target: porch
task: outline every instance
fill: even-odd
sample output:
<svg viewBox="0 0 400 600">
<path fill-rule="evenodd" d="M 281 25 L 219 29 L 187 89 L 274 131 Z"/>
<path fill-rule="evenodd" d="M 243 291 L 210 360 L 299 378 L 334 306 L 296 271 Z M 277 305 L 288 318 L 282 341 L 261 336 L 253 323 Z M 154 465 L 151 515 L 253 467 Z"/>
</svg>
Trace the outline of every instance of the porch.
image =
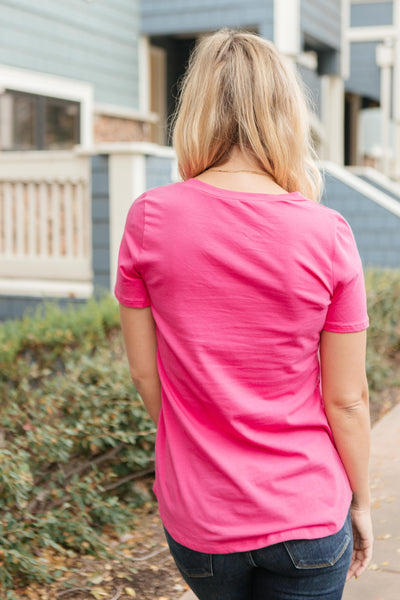
<svg viewBox="0 0 400 600">
<path fill-rule="evenodd" d="M 46 299 L 55 299 L 61 302 L 80 302 L 102 291 L 111 291 L 115 278 L 118 249 L 127 212 L 133 200 L 146 189 L 177 180 L 174 153 L 170 148 L 139 142 L 123 144 L 105 144 L 97 146 L 88 151 L 77 148 L 71 152 L 24 152 L 0 153 L 0 319 L 20 317 L 28 307 L 33 308 Z"/>
</svg>

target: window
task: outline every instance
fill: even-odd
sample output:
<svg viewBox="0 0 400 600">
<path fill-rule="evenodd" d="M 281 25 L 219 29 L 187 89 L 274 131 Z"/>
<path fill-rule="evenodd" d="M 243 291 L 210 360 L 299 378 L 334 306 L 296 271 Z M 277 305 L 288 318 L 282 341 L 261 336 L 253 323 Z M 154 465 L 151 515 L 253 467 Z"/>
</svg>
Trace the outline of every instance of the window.
<svg viewBox="0 0 400 600">
<path fill-rule="evenodd" d="M 80 103 L 61 99 L 7 90 L 0 97 L 0 146 L 3 151 L 20 150 L 67 150 L 80 143 Z"/>
</svg>

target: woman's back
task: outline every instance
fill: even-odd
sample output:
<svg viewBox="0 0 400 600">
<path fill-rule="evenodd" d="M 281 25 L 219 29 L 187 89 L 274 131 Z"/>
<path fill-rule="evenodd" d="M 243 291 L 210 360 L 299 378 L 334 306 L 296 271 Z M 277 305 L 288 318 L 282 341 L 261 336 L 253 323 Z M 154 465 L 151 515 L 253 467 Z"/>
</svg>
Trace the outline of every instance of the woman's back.
<svg viewBox="0 0 400 600">
<path fill-rule="evenodd" d="M 163 394 L 157 441 L 157 474 L 156 487 L 162 520 L 173 537 L 201 551 L 232 552 L 293 538 L 327 536 L 342 526 L 352 496 L 347 478 L 332 442 L 320 395 L 318 349 L 321 330 L 348 331 L 367 326 L 360 262 L 350 228 L 340 215 L 305 198 L 300 192 L 276 195 L 225 190 L 194 178 L 185 182 L 150 190 L 133 204 L 128 220 L 128 235 L 120 255 L 133 258 L 142 279 L 120 280 L 120 301 L 128 305 L 131 298 L 148 295 L 157 329 L 158 365 Z M 347 293 L 331 301 L 343 285 Z M 308 507 L 299 514 L 298 505 Z M 288 500 L 282 507 L 282 496 Z"/>
</svg>

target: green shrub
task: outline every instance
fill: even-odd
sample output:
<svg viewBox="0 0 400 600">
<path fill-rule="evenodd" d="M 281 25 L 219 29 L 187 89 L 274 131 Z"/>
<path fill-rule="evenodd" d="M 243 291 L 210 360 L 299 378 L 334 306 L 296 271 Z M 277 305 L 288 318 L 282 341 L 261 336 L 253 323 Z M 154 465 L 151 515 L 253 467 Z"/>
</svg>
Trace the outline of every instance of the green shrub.
<svg viewBox="0 0 400 600">
<path fill-rule="evenodd" d="M 22 374 L 32 374 L 32 362 L 42 367 L 47 366 L 53 371 L 56 364 L 62 367 L 65 360 L 65 355 L 73 352 L 83 354 L 91 351 L 99 345 L 104 345 L 107 341 L 108 332 L 119 327 L 119 315 L 117 306 L 114 299 L 110 296 L 105 296 L 98 302 L 91 298 L 86 304 L 77 307 L 71 304 L 67 309 L 62 309 L 56 304 L 49 302 L 41 304 L 34 313 L 27 313 L 22 320 L 10 320 L 0 324 L 0 379 L 7 381 L 18 379 Z"/>
<path fill-rule="evenodd" d="M 135 486 L 135 479 L 153 470 L 153 459 L 155 430 L 130 379 L 126 361 L 122 356 L 121 339 L 116 329 L 119 324 L 118 309 L 113 299 L 106 299 L 97 304 L 93 302 L 84 307 L 63 312 L 51 306 L 19 322 L 6 322 L 0 330 L 3 341 L 8 339 L 8 346 L 1 355 L 0 390 L 2 401 L 2 418 L 0 430 L 0 588 L 6 590 L 31 580 L 50 581 L 51 573 L 41 555 L 45 547 L 54 547 L 58 552 L 85 551 L 105 555 L 107 551 L 101 536 L 102 525 L 113 525 L 118 532 L 132 526 L 132 509 L 147 499 L 142 489 Z"/>
<path fill-rule="evenodd" d="M 381 390 L 390 385 L 400 385 L 400 378 L 398 372 L 398 361 L 400 349 L 400 271 L 390 270 L 379 270 L 375 269 L 367 271 L 365 276 L 367 292 L 368 310 L 370 318 L 370 326 L 368 332 L 367 359 L 367 374 L 371 390 Z"/>
</svg>

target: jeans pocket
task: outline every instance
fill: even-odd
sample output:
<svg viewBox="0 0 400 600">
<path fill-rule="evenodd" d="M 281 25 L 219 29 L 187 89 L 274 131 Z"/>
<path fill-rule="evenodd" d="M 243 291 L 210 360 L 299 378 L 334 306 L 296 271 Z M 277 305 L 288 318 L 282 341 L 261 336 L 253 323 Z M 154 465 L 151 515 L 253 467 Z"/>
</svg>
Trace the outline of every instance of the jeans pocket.
<svg viewBox="0 0 400 600">
<path fill-rule="evenodd" d="M 327 567 L 335 565 L 345 552 L 352 538 L 351 522 L 349 514 L 344 525 L 340 531 L 335 534 L 321 538 L 308 540 L 291 540 L 283 543 L 294 565 L 298 569 L 310 569 Z"/>
<path fill-rule="evenodd" d="M 171 554 L 177 566 L 184 578 L 188 577 L 193 578 L 213 577 L 212 559 L 212 555 L 206 553 L 195 551 L 186 547 L 175 541 L 165 528 L 164 529 Z"/>
</svg>

